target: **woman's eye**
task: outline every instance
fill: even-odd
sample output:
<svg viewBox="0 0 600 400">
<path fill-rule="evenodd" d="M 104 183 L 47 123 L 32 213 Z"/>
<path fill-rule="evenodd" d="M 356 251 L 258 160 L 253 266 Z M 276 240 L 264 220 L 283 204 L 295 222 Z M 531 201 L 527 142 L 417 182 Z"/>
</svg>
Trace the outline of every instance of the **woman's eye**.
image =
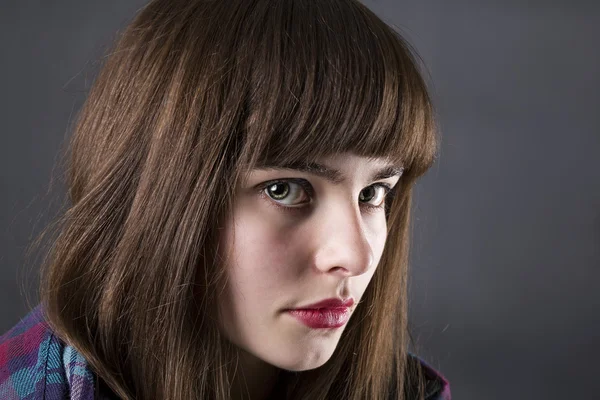
<svg viewBox="0 0 600 400">
<path fill-rule="evenodd" d="M 271 204 L 281 208 L 293 210 L 303 208 L 297 206 L 310 203 L 315 192 L 309 182 L 303 179 L 286 179 L 284 180 L 271 181 L 263 184 L 260 189 L 260 194 L 268 199 Z M 387 195 L 392 190 L 389 185 L 382 183 L 377 183 L 363 189 L 359 195 L 359 200 L 363 207 L 371 211 L 384 208 Z"/>
<path fill-rule="evenodd" d="M 374 184 L 364 189 L 361 192 L 359 196 L 359 200 L 364 202 L 371 203 L 367 206 L 377 208 L 383 208 L 385 205 L 386 196 L 391 190 L 390 186 L 385 184 L 377 183 L 379 184 Z"/>
<path fill-rule="evenodd" d="M 291 206 L 310 202 L 310 198 L 312 194 L 312 188 L 308 182 L 299 180 L 283 180 L 281 181 L 274 181 L 266 184 L 262 191 L 273 200 L 286 206 Z"/>
</svg>

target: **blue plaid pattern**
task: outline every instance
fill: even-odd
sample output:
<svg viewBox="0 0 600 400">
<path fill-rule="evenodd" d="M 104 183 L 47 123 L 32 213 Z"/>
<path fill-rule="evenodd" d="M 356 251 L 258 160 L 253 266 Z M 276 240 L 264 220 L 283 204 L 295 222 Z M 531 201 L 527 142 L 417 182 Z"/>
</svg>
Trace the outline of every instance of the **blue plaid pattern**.
<svg viewBox="0 0 600 400">
<path fill-rule="evenodd" d="M 43 319 L 39 305 L 10 330 L 0 337 L 0 399 L 7 400 L 31 400 L 35 399 L 56 400 L 70 399 L 75 400 L 94 400 L 95 377 L 84 358 L 71 346 L 65 344 L 56 337 Z"/>
</svg>

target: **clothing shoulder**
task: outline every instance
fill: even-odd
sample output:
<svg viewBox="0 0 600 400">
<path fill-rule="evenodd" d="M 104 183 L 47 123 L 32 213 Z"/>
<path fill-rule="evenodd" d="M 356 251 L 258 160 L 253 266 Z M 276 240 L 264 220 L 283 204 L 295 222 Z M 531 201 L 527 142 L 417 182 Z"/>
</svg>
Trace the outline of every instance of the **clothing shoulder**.
<svg viewBox="0 0 600 400">
<path fill-rule="evenodd" d="M 406 369 L 407 367 L 408 376 L 415 376 L 417 371 L 420 370 L 424 379 L 424 396 L 425 400 L 451 400 L 450 386 L 448 380 L 440 373 L 424 361 L 424 360 L 413 354 L 409 354 Z M 411 384 L 411 379 L 408 379 L 405 389 L 405 398 L 410 399 L 417 398 L 418 388 L 415 384 Z"/>
<path fill-rule="evenodd" d="M 77 400 L 94 400 L 94 375 L 84 358 L 72 347 L 63 343 L 50 328 L 44 319 L 41 307 L 38 305 L 14 327 L 0 337 L 0 398 L 8 400 L 31 400 L 35 399 L 54 400 L 72 399 Z"/>
</svg>

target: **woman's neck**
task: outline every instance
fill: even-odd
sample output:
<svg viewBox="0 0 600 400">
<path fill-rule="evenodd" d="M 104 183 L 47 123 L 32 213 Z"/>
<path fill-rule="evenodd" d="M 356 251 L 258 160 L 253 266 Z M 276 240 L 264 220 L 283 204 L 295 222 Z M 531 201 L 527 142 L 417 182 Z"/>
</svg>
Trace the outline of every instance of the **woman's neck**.
<svg viewBox="0 0 600 400">
<path fill-rule="evenodd" d="M 269 364 L 242 350 L 239 351 L 239 361 L 233 377 L 233 382 L 231 390 L 232 400 L 267 400 L 275 386 L 279 375 L 280 369 Z"/>
</svg>

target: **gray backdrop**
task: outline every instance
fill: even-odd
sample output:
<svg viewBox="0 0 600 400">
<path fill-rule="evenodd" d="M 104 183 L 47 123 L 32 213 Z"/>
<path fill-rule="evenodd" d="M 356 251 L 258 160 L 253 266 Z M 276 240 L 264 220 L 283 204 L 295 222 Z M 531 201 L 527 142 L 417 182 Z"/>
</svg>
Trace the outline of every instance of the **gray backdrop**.
<svg viewBox="0 0 600 400">
<path fill-rule="evenodd" d="M 443 139 L 439 161 L 418 186 L 412 260 L 411 319 L 420 354 L 449 378 L 455 399 L 568 399 L 597 397 L 600 385 L 596 377 L 600 326 L 598 283 L 600 276 L 600 122 L 599 118 L 600 2 L 483 0 L 479 1 L 415 0 L 373 0 L 364 2 L 390 23 L 396 24 L 416 47 L 428 66 Z M 140 0 L 64 0 L 60 1 L 0 0 L 0 113 L 2 124 L 0 147 L 0 332 L 9 329 L 27 310 L 26 293 L 35 301 L 36 257 L 25 258 L 26 246 L 58 209 L 64 188 L 48 184 L 73 113 L 81 104 L 103 50 L 144 1 Z"/>
</svg>

